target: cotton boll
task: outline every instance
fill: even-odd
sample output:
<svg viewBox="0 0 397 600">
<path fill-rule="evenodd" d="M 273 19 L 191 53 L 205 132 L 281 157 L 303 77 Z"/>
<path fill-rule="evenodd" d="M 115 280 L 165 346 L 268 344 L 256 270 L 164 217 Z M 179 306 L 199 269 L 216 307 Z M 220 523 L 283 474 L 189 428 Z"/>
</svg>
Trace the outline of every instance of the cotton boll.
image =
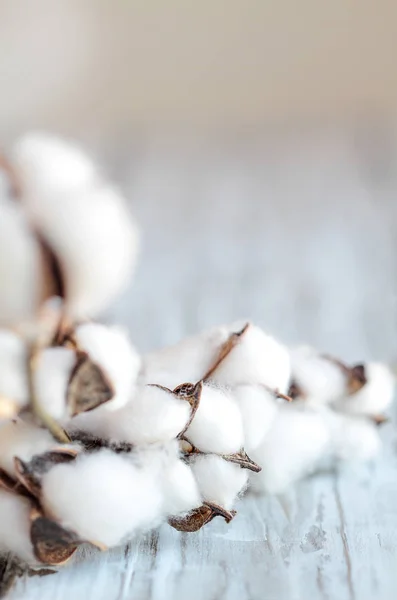
<svg viewBox="0 0 397 600">
<path fill-rule="evenodd" d="M 262 443 L 255 451 L 251 452 L 251 458 L 262 466 L 262 471 L 251 478 L 252 487 L 258 491 L 274 494 L 283 493 L 290 486 L 303 477 L 313 472 L 328 450 L 330 442 L 329 431 L 322 418 L 321 414 L 289 405 L 284 407 L 281 406 L 269 432 Z"/>
<path fill-rule="evenodd" d="M 166 454 L 162 466 L 160 475 L 163 500 L 163 511 L 166 516 L 177 516 L 200 506 L 202 501 L 196 481 L 190 467 L 179 458 L 177 442 L 173 442 L 171 446 L 171 451 Z"/>
<path fill-rule="evenodd" d="M 10 326 L 32 318 L 37 312 L 41 296 L 41 292 L 43 284 L 40 248 L 29 227 L 22 210 L 22 206 L 7 200 L 0 200 L 0 286 L 1 290 L 0 299 L 0 326 Z"/>
<path fill-rule="evenodd" d="M 394 396 L 395 386 L 395 378 L 388 366 L 383 364 L 373 362 L 365 365 L 365 374 L 367 382 L 362 388 L 353 394 L 339 399 L 335 404 L 335 408 L 340 411 L 352 414 L 374 416 L 382 415 L 387 410 L 391 404 Z"/>
<path fill-rule="evenodd" d="M 40 404 L 45 411 L 54 418 L 60 420 L 66 416 L 66 408 L 67 390 L 71 374 L 76 362 L 76 356 L 74 351 L 68 348 L 58 347 L 52 347 L 46 349 L 38 355 L 36 366 L 34 373 L 34 385 L 37 398 Z"/>
<path fill-rule="evenodd" d="M 244 491 L 248 480 L 248 471 L 217 456 L 213 455 L 202 455 L 197 457 L 192 461 L 191 468 L 199 489 L 204 501 L 216 504 L 228 510 L 232 508 L 237 496 Z"/>
<path fill-rule="evenodd" d="M 30 536 L 30 516 L 31 505 L 28 499 L 10 493 L 4 490 L 0 489 L 0 552 L 12 552 L 22 560 L 29 564 L 35 564 L 37 561 L 34 556 Z"/>
<path fill-rule="evenodd" d="M 239 323 L 232 326 L 221 326 L 215 327 L 196 335 L 188 337 L 174 345 L 149 354 L 144 357 L 142 379 L 147 383 L 153 383 L 166 386 L 172 389 L 184 382 L 196 382 L 202 379 L 211 367 L 221 347 L 233 331 L 231 327 L 235 326 L 237 331 L 242 328 L 244 324 Z"/>
<path fill-rule="evenodd" d="M 83 189 L 97 180 L 96 170 L 91 160 L 77 147 L 54 136 L 39 132 L 29 134 L 18 140 L 13 149 L 13 162 L 18 176 L 21 180 L 23 187 L 29 189 L 33 195 L 39 195 L 61 191 L 72 191 L 76 189 Z"/>
<path fill-rule="evenodd" d="M 335 462 L 335 460 L 347 462 L 366 461 L 373 459 L 381 452 L 381 442 L 379 434 L 375 424 L 364 418 L 359 418 L 331 412 L 324 413 L 325 423 L 329 430 L 329 434 L 331 439 L 331 462 Z"/>
<path fill-rule="evenodd" d="M 233 396 L 239 407 L 243 422 L 244 436 L 244 447 L 248 454 L 254 449 L 258 447 L 269 430 L 278 410 L 278 404 L 274 395 L 264 387 L 259 385 L 243 384 L 235 387 L 232 391 Z"/>
<path fill-rule="evenodd" d="M 17 456 L 24 461 L 29 461 L 34 455 L 43 453 L 54 448 L 56 443 L 51 435 L 47 430 L 36 427 L 19 419 L 0 424 L 0 467 L 6 471 L 9 475 L 14 476 L 14 457 Z"/>
<path fill-rule="evenodd" d="M 306 346 L 302 346 L 295 349 L 291 350 L 291 361 L 292 379 L 302 391 L 306 401 L 314 405 L 328 404 L 337 399 L 346 392 L 347 378 L 341 367 L 334 363 L 330 360 L 318 354 L 316 350 Z"/>
<path fill-rule="evenodd" d="M 76 328 L 74 335 L 78 348 L 85 351 L 89 355 L 90 359 L 103 369 L 114 387 L 115 394 L 111 401 L 107 402 L 104 406 L 107 410 L 116 410 L 128 402 L 133 394 L 141 364 L 140 357 L 130 342 L 125 332 L 115 327 L 108 327 L 95 323 L 86 323 Z"/>
<path fill-rule="evenodd" d="M 262 384 L 270 388 L 280 390 L 283 394 L 287 391 L 290 374 L 290 362 L 288 350 L 272 337 L 266 334 L 257 326 L 249 325 L 246 331 L 236 345 L 221 363 L 211 376 L 212 380 L 222 385 L 227 385 L 231 386 L 243 383 Z"/>
<path fill-rule="evenodd" d="M 151 385 L 139 387 L 130 402 L 120 409 L 113 412 L 105 411 L 104 406 L 94 411 L 80 415 L 73 420 L 73 427 L 84 429 L 96 435 L 116 441 L 123 441 L 138 445 L 169 441 L 175 438 L 185 427 L 190 417 L 191 409 L 189 402 L 174 395 L 170 392 L 158 387 Z"/>
<path fill-rule="evenodd" d="M 64 527 L 73 531 L 83 539 L 95 541 L 110 547 L 119 545 L 130 535 L 156 525 L 161 515 L 162 501 L 159 485 L 149 469 L 137 468 L 125 456 L 114 454 L 106 449 L 95 453 L 81 456 L 71 463 L 56 466 L 44 475 L 42 482 L 42 502 L 46 511 Z"/>
<path fill-rule="evenodd" d="M 24 407 L 28 401 L 28 386 L 26 369 L 27 361 L 27 348 L 25 343 L 21 337 L 7 330 L 0 330 L 0 397 L 15 403 L 16 409 Z"/>
<path fill-rule="evenodd" d="M 229 393 L 217 388 L 205 384 L 202 389 L 201 397 L 197 411 L 185 435 L 188 440 L 197 448 L 203 452 L 212 452 L 220 454 L 230 454 L 238 452 L 244 446 L 244 439 L 243 424 L 238 405 Z"/>
</svg>

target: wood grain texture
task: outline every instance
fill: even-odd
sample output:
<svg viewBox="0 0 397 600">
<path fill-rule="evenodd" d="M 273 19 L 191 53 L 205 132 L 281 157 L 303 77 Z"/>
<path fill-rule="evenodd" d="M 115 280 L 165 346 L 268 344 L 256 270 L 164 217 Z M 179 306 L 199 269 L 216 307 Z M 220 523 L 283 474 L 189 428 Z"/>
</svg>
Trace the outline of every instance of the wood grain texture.
<svg viewBox="0 0 397 600">
<path fill-rule="evenodd" d="M 140 348 L 146 350 L 212 324 L 242 317 L 252 318 L 288 342 L 306 340 L 347 360 L 357 361 L 371 357 L 396 360 L 396 279 L 397 170 L 394 138 L 381 129 L 377 132 L 335 132 L 296 136 L 288 139 L 242 140 L 227 144 L 158 140 L 141 148 L 121 148 L 114 167 L 121 175 L 145 230 L 142 260 L 134 283 L 110 314 L 127 325 Z M 395 424 L 384 426 L 385 453 L 376 464 L 346 469 L 337 474 L 323 473 L 304 482 L 282 497 L 247 497 L 239 502 L 237 517 L 229 526 L 217 519 L 197 534 L 182 534 L 167 526 L 131 542 L 126 548 L 104 554 L 83 550 L 72 565 L 49 577 L 20 580 L 9 600 L 268 600 L 395 600 L 397 584 L 397 465 Z"/>
</svg>

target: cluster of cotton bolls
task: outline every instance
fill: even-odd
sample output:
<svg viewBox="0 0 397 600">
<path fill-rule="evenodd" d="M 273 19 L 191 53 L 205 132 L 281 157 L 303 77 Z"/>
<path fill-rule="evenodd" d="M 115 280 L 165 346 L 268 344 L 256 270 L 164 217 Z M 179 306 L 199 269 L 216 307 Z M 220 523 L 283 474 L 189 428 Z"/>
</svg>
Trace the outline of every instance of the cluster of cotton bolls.
<svg viewBox="0 0 397 600">
<path fill-rule="evenodd" d="M 306 347 L 291 350 L 251 323 L 236 323 L 217 327 L 145 356 L 140 356 L 122 329 L 88 321 L 97 316 L 123 287 L 133 265 L 137 250 L 137 231 L 120 196 L 81 151 L 49 136 L 29 136 L 18 143 L 8 159 L 1 162 L 0 217 L 0 358 L 0 549 L 12 552 L 29 564 L 61 565 L 69 559 L 83 542 L 102 549 L 117 546 L 134 536 L 165 521 L 178 530 L 195 532 L 218 515 L 228 522 L 235 516 L 234 505 L 249 485 L 261 491 L 278 494 L 302 477 L 325 465 L 352 458 L 368 460 L 378 452 L 380 444 L 376 427 L 392 400 L 394 380 L 386 366 L 373 363 L 351 367 Z"/>
</svg>

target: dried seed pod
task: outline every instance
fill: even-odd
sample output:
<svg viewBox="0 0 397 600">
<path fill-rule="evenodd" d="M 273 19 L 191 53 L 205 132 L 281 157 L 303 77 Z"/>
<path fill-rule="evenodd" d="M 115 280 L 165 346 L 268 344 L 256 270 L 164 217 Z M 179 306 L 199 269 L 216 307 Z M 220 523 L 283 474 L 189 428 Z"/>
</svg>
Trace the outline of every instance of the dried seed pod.
<svg viewBox="0 0 397 600">
<path fill-rule="evenodd" d="M 41 480 L 44 474 L 56 465 L 67 463 L 75 459 L 78 453 L 76 449 L 68 448 L 62 448 L 50 451 L 36 455 L 28 462 L 26 462 L 17 457 L 14 458 L 14 467 L 15 473 L 20 484 L 35 498 L 39 498 L 41 491 Z"/>
<path fill-rule="evenodd" d="M 114 394 L 114 390 L 112 385 L 102 368 L 92 361 L 90 357 L 86 354 L 81 353 L 71 374 L 67 392 L 67 406 L 72 417 L 84 412 L 90 411 L 111 400 Z"/>
<path fill-rule="evenodd" d="M 35 557 L 43 564 L 52 565 L 62 565 L 70 559 L 82 542 L 75 534 L 60 526 L 59 524 L 43 515 L 41 511 L 36 508 L 32 508 L 30 514 L 31 523 L 30 526 L 30 537 Z"/>
</svg>

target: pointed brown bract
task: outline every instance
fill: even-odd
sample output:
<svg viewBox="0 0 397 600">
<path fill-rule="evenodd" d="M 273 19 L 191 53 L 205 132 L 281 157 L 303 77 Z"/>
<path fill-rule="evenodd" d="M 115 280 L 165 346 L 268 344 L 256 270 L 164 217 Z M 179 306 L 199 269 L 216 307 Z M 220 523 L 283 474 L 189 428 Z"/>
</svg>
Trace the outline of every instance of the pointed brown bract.
<svg viewBox="0 0 397 600">
<path fill-rule="evenodd" d="M 106 448 L 111 450 L 117 454 L 131 452 L 134 448 L 133 444 L 126 442 L 112 442 L 106 439 L 96 436 L 90 432 L 79 430 L 75 430 L 70 433 L 71 440 L 81 444 L 86 452 L 92 452 L 97 451 L 103 448 Z"/>
<path fill-rule="evenodd" d="M 96 364 L 84 353 L 80 353 L 77 363 L 71 375 L 68 389 L 67 402 L 71 416 L 76 416 L 82 412 L 86 412 L 94 409 L 108 401 L 113 397 L 114 391 L 112 386 L 102 369 Z"/>
<path fill-rule="evenodd" d="M 294 380 L 292 380 L 289 387 L 287 394 L 288 397 L 292 400 L 301 399 L 299 398 L 304 399 L 305 397 L 302 390 Z"/>
<path fill-rule="evenodd" d="M 365 365 L 361 364 L 356 365 L 349 369 L 348 376 L 348 385 L 347 383 L 349 394 L 351 395 L 355 393 L 361 389 L 367 382 L 366 374 L 365 369 Z"/>
<path fill-rule="evenodd" d="M 30 462 L 25 462 L 16 456 L 14 459 L 15 472 L 19 482 L 26 490 L 36 498 L 40 498 L 41 488 L 41 479 L 44 474 L 54 466 L 58 464 L 63 464 L 71 461 L 75 459 L 77 455 L 77 451 L 73 449 L 58 449 L 60 450 L 51 451 L 38 455 L 34 456 Z"/>
<path fill-rule="evenodd" d="M 239 452 L 234 454 L 228 455 L 222 455 L 222 458 L 227 461 L 234 463 L 238 465 L 242 468 L 248 469 L 256 473 L 260 472 L 263 469 L 253 461 L 252 461 L 243 448 Z"/>
<path fill-rule="evenodd" d="M 0 469 L 0 487 L 5 490 L 11 493 L 26 497 L 31 498 L 31 494 L 25 489 L 19 481 L 10 476 L 2 469 Z"/>
<path fill-rule="evenodd" d="M 67 530 L 45 516 L 36 508 L 32 508 L 30 516 L 31 520 L 30 535 L 34 553 L 37 559 L 44 564 L 53 565 L 61 565 L 68 561 L 82 542 L 75 534 Z"/>
<path fill-rule="evenodd" d="M 231 333 L 226 341 L 222 345 L 219 350 L 218 355 L 215 360 L 213 364 L 206 373 L 203 377 L 203 381 L 209 380 L 223 361 L 230 353 L 233 349 L 241 340 L 244 335 L 250 327 L 250 323 L 246 323 L 244 327 L 238 332 Z"/>
<path fill-rule="evenodd" d="M 191 413 L 189 419 L 184 428 L 178 435 L 178 439 L 181 439 L 189 427 L 193 420 L 198 409 L 200 402 L 203 387 L 203 383 L 204 382 L 200 381 L 196 384 L 186 383 L 180 385 L 173 390 L 173 394 L 182 399 L 189 402 L 191 409 Z"/>
<path fill-rule="evenodd" d="M 196 532 L 210 522 L 214 518 L 217 516 L 223 517 L 228 524 L 231 521 L 235 515 L 237 511 L 227 511 L 218 505 L 210 503 L 204 503 L 202 506 L 190 512 L 187 516 L 179 518 L 174 516 L 167 521 L 172 527 L 179 531 L 186 532 Z"/>
</svg>

